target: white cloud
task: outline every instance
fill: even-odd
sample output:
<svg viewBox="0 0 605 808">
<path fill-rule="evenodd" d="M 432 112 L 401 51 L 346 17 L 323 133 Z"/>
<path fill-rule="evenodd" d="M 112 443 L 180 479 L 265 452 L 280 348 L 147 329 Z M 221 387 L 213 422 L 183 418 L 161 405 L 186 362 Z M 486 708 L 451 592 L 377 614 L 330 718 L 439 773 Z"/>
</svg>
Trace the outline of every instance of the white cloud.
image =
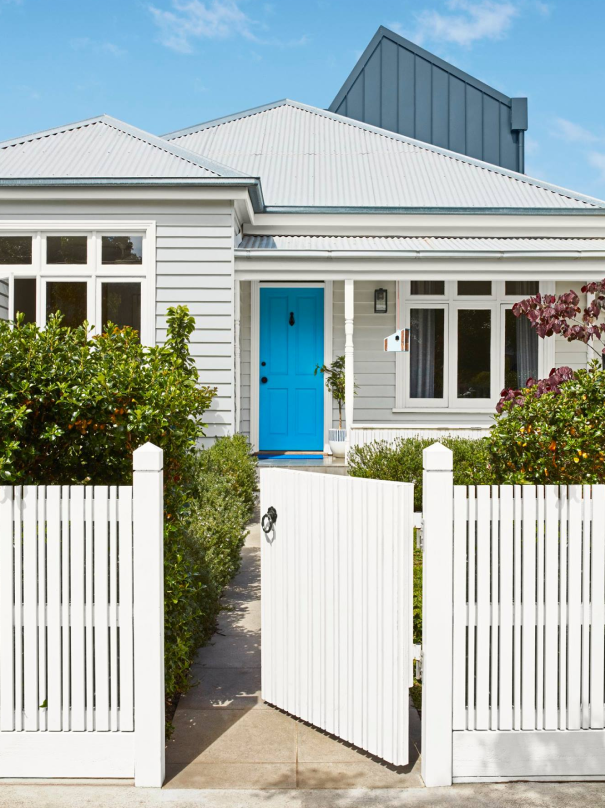
<svg viewBox="0 0 605 808">
<path fill-rule="evenodd" d="M 552 9 L 550 5 L 540 0 L 535 0 L 534 5 L 535 9 L 544 17 L 548 17 L 551 13 Z"/>
<path fill-rule="evenodd" d="M 526 134 L 524 142 L 525 144 L 525 151 L 526 155 L 534 155 L 538 154 L 540 150 L 540 146 L 539 141 L 530 136 Z"/>
<path fill-rule="evenodd" d="M 151 13 L 160 30 L 160 40 L 166 47 L 181 53 L 189 53 L 193 51 L 192 40 L 199 39 L 223 39 L 236 35 L 256 42 L 256 37 L 251 29 L 256 24 L 241 9 L 237 0 L 212 0 L 206 3 L 199 0 L 172 0 L 172 10 L 163 10 L 150 5 Z"/>
<path fill-rule="evenodd" d="M 122 56 L 126 54 L 126 50 L 110 42 L 96 42 L 87 37 L 79 37 L 71 40 L 70 42 L 72 49 L 79 51 L 91 51 L 97 53 L 109 53 L 115 56 Z"/>
<path fill-rule="evenodd" d="M 600 173 L 600 178 L 605 181 L 605 154 L 598 152 L 594 151 L 590 151 L 587 156 L 589 164 L 597 169 Z"/>
<path fill-rule="evenodd" d="M 487 39 L 494 40 L 502 38 L 507 34 L 518 11 L 517 5 L 507 0 L 448 0 L 446 5 L 450 13 L 445 13 L 435 10 L 425 10 L 415 15 L 416 21 L 415 30 L 408 35 L 416 42 L 421 44 L 427 40 L 452 43 L 468 48 L 475 42 Z M 401 26 L 393 23 L 392 27 L 402 33 Z"/>
<path fill-rule="evenodd" d="M 568 120 L 561 118 L 555 118 L 555 124 L 554 135 L 567 141 L 575 143 L 589 144 L 598 142 L 600 138 L 589 130 Z"/>
</svg>

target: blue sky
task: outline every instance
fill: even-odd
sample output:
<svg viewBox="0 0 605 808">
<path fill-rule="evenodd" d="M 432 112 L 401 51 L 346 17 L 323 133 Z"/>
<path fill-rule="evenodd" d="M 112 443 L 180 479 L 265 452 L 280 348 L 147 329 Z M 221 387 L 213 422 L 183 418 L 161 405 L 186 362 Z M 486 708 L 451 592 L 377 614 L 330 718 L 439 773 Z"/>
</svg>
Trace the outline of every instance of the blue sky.
<svg viewBox="0 0 605 808">
<path fill-rule="evenodd" d="M 285 97 L 326 108 L 379 25 L 388 26 L 510 96 L 528 96 L 530 121 L 527 142 L 527 174 L 605 199 L 605 61 L 602 57 L 605 34 L 605 1 L 597 0 L 349 0 L 101 0 L 0 0 L 0 140 L 90 117 L 104 112 L 158 134 Z"/>
</svg>

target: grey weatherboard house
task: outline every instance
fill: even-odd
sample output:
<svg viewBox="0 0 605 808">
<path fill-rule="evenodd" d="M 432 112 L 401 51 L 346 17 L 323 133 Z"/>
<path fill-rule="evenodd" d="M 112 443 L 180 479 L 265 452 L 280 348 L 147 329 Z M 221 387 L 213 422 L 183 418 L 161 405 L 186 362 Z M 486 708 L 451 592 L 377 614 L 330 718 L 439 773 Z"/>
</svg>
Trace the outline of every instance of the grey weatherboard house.
<svg viewBox="0 0 605 808">
<path fill-rule="evenodd" d="M 547 372 L 554 364 L 581 367 L 587 362 L 586 346 L 557 339 L 541 341 L 510 313 L 513 302 L 530 293 L 563 291 L 605 274 L 605 202 L 527 176 L 503 165 L 502 139 L 482 128 L 483 158 L 468 154 L 471 138 L 442 145 L 437 130 L 400 134 L 394 119 L 360 120 L 364 111 L 341 112 L 335 112 L 285 99 L 157 137 L 105 115 L 0 143 L 0 316 L 11 320 L 18 309 L 43 327 L 49 314 L 60 307 L 73 325 L 86 318 L 99 329 L 107 319 L 136 326 L 148 345 L 165 340 L 167 307 L 185 303 L 197 321 L 191 347 L 202 382 L 219 391 L 208 414 L 208 440 L 238 430 L 250 436 L 254 450 L 322 451 L 339 416 L 314 367 L 345 353 L 347 384 L 345 419 L 350 444 L 414 434 L 479 436 L 488 428 L 501 388 Z M 411 328 L 411 351 L 406 354 L 384 353 L 384 337 L 403 327 Z M 432 95 L 415 94 L 413 108 L 436 104 L 439 62 L 432 57 Z M 380 30 L 381 75 L 388 74 L 390 40 L 403 53 L 403 45 Z M 512 121 L 515 104 L 501 96 L 499 120 Z M 461 77 L 448 65 L 450 91 Z M 467 76 L 467 99 L 479 83 Z M 481 108 L 492 109 L 487 86 Z M 375 307 L 376 293 L 387 306 Z M 354 377 L 358 395 L 350 395 Z"/>
</svg>

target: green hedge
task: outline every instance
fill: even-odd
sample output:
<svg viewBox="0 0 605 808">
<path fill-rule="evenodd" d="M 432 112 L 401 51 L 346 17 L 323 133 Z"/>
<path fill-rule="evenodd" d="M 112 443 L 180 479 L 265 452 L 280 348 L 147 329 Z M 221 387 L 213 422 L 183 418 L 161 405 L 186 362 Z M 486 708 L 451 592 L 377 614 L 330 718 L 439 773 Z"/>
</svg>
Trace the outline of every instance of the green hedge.
<svg viewBox="0 0 605 808">
<path fill-rule="evenodd" d="M 219 439 L 213 446 L 197 453 L 192 465 L 192 478 L 187 488 L 186 504 L 175 525 L 173 515 L 167 513 L 165 556 L 165 660 L 166 694 L 170 698 L 187 689 L 189 682 L 188 672 L 199 647 L 209 640 L 214 631 L 224 588 L 239 569 L 241 551 L 254 510 L 256 495 L 256 458 L 250 454 L 250 446 L 243 435 Z"/>
<path fill-rule="evenodd" d="M 349 454 L 349 476 L 415 483 L 414 501 L 415 510 L 422 511 L 422 480 L 423 468 L 422 453 L 424 449 L 436 442 L 436 439 L 410 438 L 399 438 L 393 442 L 379 441 L 355 448 Z M 487 484 L 493 482 L 493 472 L 490 460 L 488 438 L 471 439 L 444 437 L 438 441 L 453 451 L 454 484 Z"/>
</svg>

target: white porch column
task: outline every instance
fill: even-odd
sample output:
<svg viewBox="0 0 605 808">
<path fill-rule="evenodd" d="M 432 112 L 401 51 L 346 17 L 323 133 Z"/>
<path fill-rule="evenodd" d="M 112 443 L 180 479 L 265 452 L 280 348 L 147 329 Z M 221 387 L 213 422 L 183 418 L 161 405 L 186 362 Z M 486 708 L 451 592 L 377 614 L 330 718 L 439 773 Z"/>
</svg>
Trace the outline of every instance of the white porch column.
<svg viewBox="0 0 605 808">
<path fill-rule="evenodd" d="M 240 401 L 241 379 L 241 328 L 240 281 L 235 278 L 234 285 L 234 375 L 233 428 L 235 433 L 239 432 L 240 426 L 241 406 Z"/>
<path fill-rule="evenodd" d="M 347 435 L 346 444 L 346 452 L 348 453 L 351 443 L 353 418 L 354 416 L 354 344 L 353 340 L 354 328 L 354 280 L 345 280 L 344 288 L 345 344 L 345 415 Z"/>
</svg>

